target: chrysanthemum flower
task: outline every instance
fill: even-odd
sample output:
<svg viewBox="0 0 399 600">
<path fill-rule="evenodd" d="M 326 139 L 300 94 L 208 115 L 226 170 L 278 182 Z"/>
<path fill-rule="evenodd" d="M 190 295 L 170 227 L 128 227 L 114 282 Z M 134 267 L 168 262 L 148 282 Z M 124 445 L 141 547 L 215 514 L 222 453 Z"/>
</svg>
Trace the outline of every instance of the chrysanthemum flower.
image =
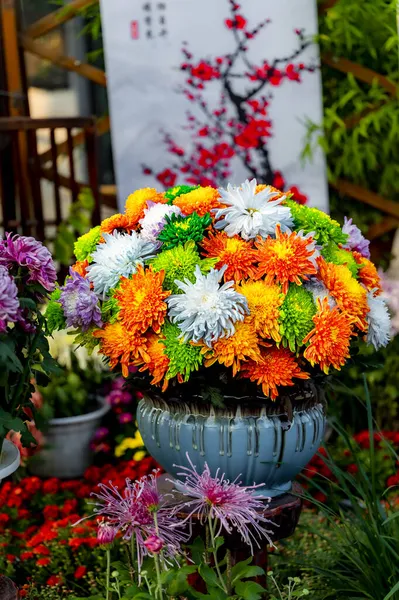
<svg viewBox="0 0 399 600">
<path fill-rule="evenodd" d="M 362 234 L 360 230 L 356 225 L 352 223 L 352 219 L 348 219 L 347 217 L 344 217 L 344 224 L 342 228 L 342 232 L 348 236 L 348 240 L 344 246 L 344 247 L 358 252 L 366 258 L 370 259 L 370 251 L 369 249 L 370 241 L 365 238 Z"/>
<path fill-rule="evenodd" d="M 48 331 L 50 335 L 55 331 L 65 329 L 66 323 L 64 312 L 60 303 L 61 290 L 57 287 L 53 293 L 51 294 L 49 303 L 47 305 L 45 315 L 47 326 Z"/>
<path fill-rule="evenodd" d="M 316 306 L 314 302 L 312 294 L 301 286 L 301 287 L 291 284 L 280 310 L 280 332 L 283 337 L 283 345 L 287 345 L 293 353 L 301 346 L 305 337 L 313 329 L 313 318 L 316 312 Z"/>
<path fill-rule="evenodd" d="M 163 249 L 165 250 L 170 249 L 178 245 L 183 245 L 186 241 L 192 240 L 197 243 L 201 242 L 204 236 L 205 230 L 211 225 L 212 221 L 210 214 L 206 213 L 202 218 L 195 212 L 188 216 L 177 216 L 173 214 L 170 217 L 166 216 L 166 223 L 159 235 L 157 239 L 163 243 Z"/>
<path fill-rule="evenodd" d="M 133 274 L 130 279 L 122 278 L 118 289 L 114 295 L 120 307 L 119 318 L 128 330 L 134 332 L 145 332 L 150 326 L 156 334 L 158 333 L 166 315 L 167 305 L 164 300 L 170 295 L 171 291 L 163 291 L 162 286 L 164 278 L 164 274 L 162 271 L 157 273 L 150 268 L 144 270 L 142 266 L 138 266 L 136 273 Z"/>
<path fill-rule="evenodd" d="M 86 274 L 86 269 L 89 265 L 89 261 L 87 259 L 82 261 L 77 261 L 76 263 L 71 266 L 71 269 L 77 272 L 80 276 L 85 278 L 87 273 Z"/>
<path fill-rule="evenodd" d="M 20 308 L 18 297 L 18 289 L 12 277 L 10 276 L 6 267 L 0 265 L 0 334 L 6 331 L 8 322 L 15 322 Z"/>
<path fill-rule="evenodd" d="M 275 194 L 274 198 L 278 197 L 282 197 L 286 198 L 288 194 L 286 194 L 277 188 L 271 185 L 262 184 L 258 184 L 255 189 L 255 193 L 258 193 L 266 189 L 271 192 L 275 193 Z"/>
<path fill-rule="evenodd" d="M 200 187 L 193 190 L 188 193 L 177 196 L 173 201 L 174 205 L 180 208 L 180 209 L 184 215 L 189 215 L 195 212 L 200 216 L 204 216 L 206 213 L 210 213 L 213 209 L 219 207 L 220 203 L 220 195 L 217 189 L 208 186 L 206 187 Z"/>
<path fill-rule="evenodd" d="M 313 233 L 314 238 L 318 244 L 325 244 L 332 240 L 337 244 L 345 244 L 348 239 L 348 235 L 343 232 L 338 222 L 334 220 L 328 215 L 317 208 L 301 205 L 290 199 L 288 199 L 283 203 L 290 208 L 292 216 L 296 229 L 304 231 L 304 233 Z"/>
<path fill-rule="evenodd" d="M 304 352 L 304 357 L 314 366 L 316 363 L 324 373 L 328 374 L 330 367 L 340 370 L 350 355 L 349 351 L 351 335 L 354 335 L 353 330 L 354 318 L 346 313 L 341 311 L 337 306 L 333 308 L 329 307 L 328 299 L 324 298 L 323 302 L 319 301 L 318 313 L 313 317 L 314 327 L 304 339 L 304 343 L 309 345 Z"/>
<path fill-rule="evenodd" d="M 228 265 L 224 275 L 224 280 L 228 281 L 233 279 L 238 282 L 249 277 L 254 277 L 256 272 L 254 265 L 257 259 L 257 254 L 253 248 L 252 244 L 244 240 L 239 236 L 228 237 L 225 232 L 220 232 L 215 235 L 211 234 L 203 239 L 201 244 L 204 250 L 203 255 L 212 258 L 217 258 L 219 259 L 215 266 L 216 268 L 220 268 L 224 265 Z"/>
<path fill-rule="evenodd" d="M 358 319 L 357 325 L 361 328 L 366 328 L 365 318 L 368 310 L 367 301 L 367 291 L 352 275 L 347 266 L 343 265 L 336 265 L 331 263 L 327 263 L 321 256 L 318 260 L 319 270 L 318 277 L 324 284 L 331 295 L 336 301 L 338 306 L 341 310 Z"/>
<path fill-rule="evenodd" d="M 351 251 L 347 249 L 341 248 L 334 242 L 330 242 L 324 246 L 321 251 L 322 256 L 325 258 L 326 262 L 331 262 L 338 265 L 346 265 L 352 273 L 353 277 L 358 278 L 359 264 L 355 259 L 354 255 Z"/>
<path fill-rule="evenodd" d="M 204 360 L 201 354 L 201 348 L 193 346 L 192 344 L 184 342 L 181 338 L 181 332 L 178 326 L 166 320 L 161 332 L 165 338 L 160 340 L 165 348 L 165 352 L 169 360 L 169 367 L 165 377 L 168 381 L 176 376 L 180 384 L 188 380 L 192 372 L 198 370 Z"/>
<path fill-rule="evenodd" d="M 147 207 L 144 211 L 144 216 L 140 219 L 139 223 L 141 226 L 141 237 L 145 240 L 153 243 L 157 243 L 157 237 L 162 230 L 166 222 L 166 218 L 175 215 L 180 215 L 181 211 L 177 206 L 173 206 L 166 204 L 154 203 L 148 200 Z"/>
<path fill-rule="evenodd" d="M 375 297 L 376 290 L 372 290 L 368 292 L 368 299 L 369 311 L 366 318 L 368 326 L 367 341 L 368 344 L 372 344 L 376 350 L 386 346 L 389 343 L 391 335 L 391 322 L 389 312 L 385 300 L 380 297 Z"/>
<path fill-rule="evenodd" d="M 220 201 L 223 207 L 213 210 L 216 219 L 221 219 L 215 223 L 215 229 L 223 229 L 229 237 L 239 234 L 245 240 L 252 239 L 259 235 L 263 237 L 274 234 L 276 225 L 280 223 L 280 228 L 284 231 L 293 225 L 290 208 L 281 204 L 285 197 L 279 196 L 268 187 L 256 193 L 256 179 L 250 181 L 246 180 L 241 186 L 233 187 L 229 183 L 225 191 L 222 187 L 219 191 L 221 196 Z"/>
<path fill-rule="evenodd" d="M 322 281 L 320 281 L 313 276 L 308 282 L 304 284 L 304 288 L 310 292 L 311 292 L 316 307 L 319 305 L 318 301 L 319 299 L 322 303 L 325 297 L 327 299 L 330 307 L 332 308 L 336 306 L 336 302 L 329 292 L 328 290 Z"/>
<path fill-rule="evenodd" d="M 167 199 L 154 188 L 142 188 L 129 195 L 125 204 L 125 213 L 130 223 L 130 227 L 134 227 L 144 215 L 144 211 L 147 205 L 147 201 L 166 203 Z"/>
<path fill-rule="evenodd" d="M 221 338 L 214 342 L 211 349 L 207 346 L 203 346 L 201 351 L 205 357 L 205 366 L 208 367 L 217 362 L 233 369 L 233 376 L 235 376 L 240 369 L 242 361 L 252 360 L 256 362 L 262 359 L 261 357 L 259 344 L 266 345 L 259 339 L 257 335 L 250 317 L 247 317 L 245 321 L 237 323 L 235 327 L 235 333 L 231 336 L 227 338 Z"/>
<path fill-rule="evenodd" d="M 154 333 L 150 333 L 146 335 L 147 340 L 146 351 L 150 360 L 145 362 L 141 366 L 139 370 L 141 372 L 148 370 L 153 379 L 152 378 L 151 385 L 158 385 L 165 376 L 169 368 L 170 361 L 166 353 L 165 344 L 162 342 L 166 339 L 164 335 L 158 335 Z M 168 381 L 166 378 L 161 391 L 164 391 L 167 387 Z M 141 359 L 138 365 L 143 362 Z"/>
<path fill-rule="evenodd" d="M 199 185 L 195 186 L 183 185 L 178 185 L 168 189 L 165 193 L 165 197 L 167 198 L 169 203 L 179 196 L 183 194 L 187 194 L 192 191 L 199 188 L 200 187 Z"/>
<path fill-rule="evenodd" d="M 184 341 L 191 340 L 196 343 L 202 341 L 209 346 L 221 337 L 230 337 L 235 331 L 234 324 L 238 321 L 243 321 L 245 315 L 249 313 L 247 302 L 245 297 L 234 290 L 234 282 L 230 281 L 220 285 L 226 266 L 219 270 L 212 269 L 207 275 L 203 275 L 197 264 L 195 273 L 196 279 L 195 284 L 187 279 L 183 282 L 176 280 L 176 284 L 183 293 L 174 295 L 167 299 L 169 311 L 168 315 L 172 322 L 177 322 L 181 332 L 181 336 Z"/>
<path fill-rule="evenodd" d="M 259 262 L 257 273 L 258 278 L 265 276 L 266 283 L 271 284 L 276 282 L 281 284 L 284 294 L 288 291 L 289 281 L 301 285 L 303 280 L 308 280 L 309 276 L 316 274 L 316 259 L 318 255 L 313 238 L 310 233 L 305 236 L 300 233 L 290 232 L 282 233 L 279 224 L 276 227 L 276 239 L 269 237 L 265 240 L 259 239 L 255 242 Z"/>
<path fill-rule="evenodd" d="M 235 289 L 245 296 L 247 300 L 253 325 L 257 333 L 264 338 L 271 338 L 277 342 L 281 341 L 281 336 L 279 332 L 279 327 L 280 307 L 284 300 L 284 296 L 279 285 L 268 285 L 262 280 L 250 281 L 242 282 L 240 286 Z"/>
<path fill-rule="evenodd" d="M 164 271 L 165 275 L 163 288 L 171 291 L 175 294 L 181 293 L 175 281 L 188 279 L 190 281 L 195 282 L 195 269 L 198 264 L 202 273 L 207 273 L 215 265 L 216 259 L 209 259 L 201 260 L 194 241 L 190 240 L 182 246 L 177 246 L 159 253 L 151 262 L 152 267 L 155 272 Z"/>
<path fill-rule="evenodd" d="M 121 364 L 123 377 L 127 377 L 129 372 L 129 367 L 139 357 L 148 362 L 150 358 L 146 351 L 147 340 L 144 336 L 127 330 L 121 322 L 118 321 L 114 323 L 107 323 L 103 329 L 94 330 L 93 336 L 100 339 L 100 347 L 102 354 L 108 357 L 111 369 L 117 366 L 120 361 Z"/>
<path fill-rule="evenodd" d="M 102 221 L 100 228 L 101 233 L 105 233 L 112 234 L 116 230 L 128 230 L 133 228 L 135 226 L 129 227 L 130 223 L 129 219 L 126 214 L 116 214 L 109 217 Z"/>
<path fill-rule="evenodd" d="M 262 390 L 265 395 L 273 400 L 276 399 L 279 393 L 277 386 L 294 386 L 293 378 L 307 379 L 311 376 L 300 369 L 293 353 L 288 348 L 275 348 L 265 349 L 262 352 L 262 360 L 258 362 L 250 361 L 242 365 L 242 375 L 262 386 Z"/>
<path fill-rule="evenodd" d="M 210 518 L 212 522 L 216 521 L 215 537 L 219 537 L 224 529 L 228 534 L 235 530 L 239 532 L 244 542 L 249 545 L 253 555 L 253 543 L 260 548 L 260 542 L 265 539 L 271 544 L 270 531 L 265 529 L 264 525 L 272 522 L 263 517 L 264 501 L 255 498 L 252 492 L 263 485 L 243 486 L 236 480 L 232 482 L 226 479 L 223 474 L 219 477 L 219 469 L 213 478 L 206 462 L 202 474 L 198 473 L 187 452 L 186 456 L 191 468 L 180 466 L 181 471 L 178 476 L 184 478 L 183 483 L 179 480 L 179 488 L 183 487 L 183 493 L 189 498 L 173 508 L 173 513 L 187 512 L 187 508 L 191 509 L 189 515 L 184 519 L 183 523 L 190 520 L 194 514 L 199 516 L 200 521 L 204 526 Z"/>
<path fill-rule="evenodd" d="M 85 332 L 93 325 L 100 327 L 102 326 L 101 314 L 98 299 L 95 293 L 91 290 L 89 281 L 70 268 L 70 277 L 66 279 L 65 285 L 60 289 L 61 293 L 59 301 L 62 306 L 66 321 L 67 327 L 81 328 Z"/>
<path fill-rule="evenodd" d="M 90 264 L 92 260 L 91 254 L 93 253 L 101 239 L 101 231 L 100 226 L 96 226 L 83 235 L 78 238 L 74 245 L 74 253 L 76 257 L 77 261 L 83 261 L 87 259 Z"/>
<path fill-rule="evenodd" d="M 109 291 L 109 290 L 117 285 L 121 277 L 128 277 L 136 272 L 137 266 L 142 265 L 144 261 L 154 256 L 155 252 L 155 245 L 142 239 L 138 233 L 132 230 L 131 234 L 120 233 L 115 231 L 113 234 L 103 234 L 105 243 L 98 245 L 96 250 L 92 254 L 93 262 L 87 269 L 87 277 L 94 285 L 94 289 L 95 293 L 104 297 Z"/>
<path fill-rule="evenodd" d="M 366 258 L 356 251 L 353 251 L 353 255 L 360 269 L 358 274 L 360 282 L 366 287 L 368 291 L 374 290 L 376 296 L 382 292 L 381 280 L 377 270 L 374 264 L 367 258 Z"/>
</svg>

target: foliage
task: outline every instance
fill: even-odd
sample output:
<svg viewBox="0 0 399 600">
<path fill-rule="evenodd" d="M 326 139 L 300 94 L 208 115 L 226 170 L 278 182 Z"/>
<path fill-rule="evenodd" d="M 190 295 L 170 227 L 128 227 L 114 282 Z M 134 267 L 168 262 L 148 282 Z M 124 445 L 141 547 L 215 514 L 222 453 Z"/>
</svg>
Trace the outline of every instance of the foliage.
<svg viewBox="0 0 399 600">
<path fill-rule="evenodd" d="M 54 260 L 58 261 L 61 265 L 69 266 L 74 253 L 74 244 L 76 237 L 81 235 L 87 231 L 91 224 L 91 218 L 94 207 L 94 200 L 90 189 L 86 188 L 80 192 L 76 201 L 71 203 L 68 215 L 65 220 L 61 222 L 57 229 L 56 236 L 54 242 Z"/>
</svg>

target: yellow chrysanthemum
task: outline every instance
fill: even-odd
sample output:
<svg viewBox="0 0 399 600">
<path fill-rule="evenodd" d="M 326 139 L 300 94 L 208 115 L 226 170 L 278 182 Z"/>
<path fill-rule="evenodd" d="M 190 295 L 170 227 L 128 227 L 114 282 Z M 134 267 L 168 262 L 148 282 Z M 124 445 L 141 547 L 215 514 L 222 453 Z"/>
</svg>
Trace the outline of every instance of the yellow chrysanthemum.
<svg viewBox="0 0 399 600">
<path fill-rule="evenodd" d="M 211 234 L 201 242 L 202 247 L 206 251 L 202 253 L 209 258 L 220 258 L 214 267 L 218 269 L 225 265 L 228 267 L 224 274 L 224 281 L 234 280 L 238 282 L 249 277 L 254 277 L 256 272 L 254 265 L 257 259 L 256 254 L 251 243 L 243 240 L 240 236 L 236 235 L 229 238 L 225 232 L 219 232 L 215 234 Z"/>
<path fill-rule="evenodd" d="M 205 357 L 205 366 L 208 367 L 217 362 L 233 369 L 233 377 L 240 370 L 242 361 L 252 360 L 256 362 L 262 359 L 261 358 L 259 343 L 265 345 L 264 342 L 260 342 L 250 319 L 243 321 L 236 324 L 236 329 L 234 334 L 228 338 L 220 338 L 214 342 L 211 349 L 207 346 L 203 346 L 201 352 Z"/>
<path fill-rule="evenodd" d="M 277 342 L 281 342 L 281 336 L 279 332 L 279 325 L 280 307 L 284 300 L 284 295 L 278 285 L 269 285 L 262 279 L 257 281 L 251 281 L 243 282 L 241 286 L 237 287 L 237 291 L 246 297 L 255 330 L 258 334 L 264 338 L 271 338 Z"/>
<path fill-rule="evenodd" d="M 154 272 L 151 267 L 146 270 L 140 265 L 130 279 L 122 278 L 120 285 L 114 296 L 117 301 L 120 308 L 119 318 L 128 330 L 134 332 L 145 332 L 150 326 L 156 334 L 159 332 L 164 320 L 167 310 L 167 304 L 163 301 L 172 293 L 169 291 L 163 291 L 162 286 L 164 278 L 164 271 Z"/>
<path fill-rule="evenodd" d="M 133 455 L 133 460 L 137 462 L 139 462 L 146 457 L 146 451 L 142 450 L 138 451 Z"/>
<path fill-rule="evenodd" d="M 127 377 L 129 372 L 129 367 L 139 358 L 145 361 L 151 360 L 146 351 L 147 339 L 139 334 L 128 331 L 122 323 L 118 321 L 113 323 L 109 323 L 102 329 L 94 330 L 93 336 L 100 339 L 100 349 L 101 353 L 108 357 L 111 369 L 117 366 L 120 361 L 121 364 L 123 376 Z"/>
<path fill-rule="evenodd" d="M 191 213 L 196 212 L 199 216 L 203 216 L 207 213 L 210 213 L 212 209 L 220 206 L 219 199 L 220 199 L 220 195 L 217 189 L 209 186 L 205 187 L 202 187 L 195 189 L 188 193 L 180 195 L 173 200 L 173 204 L 181 209 L 182 213 L 189 216 Z"/>
<path fill-rule="evenodd" d="M 274 200 L 285 195 L 282 191 L 275 187 L 270 185 L 262 184 L 257 184 L 255 192 L 258 193 L 262 191 L 267 188 L 271 191 L 275 192 L 277 194 L 270 200 Z"/>
<path fill-rule="evenodd" d="M 358 275 L 360 282 L 364 284 L 369 291 L 376 290 L 375 296 L 382 292 L 381 281 L 376 268 L 374 264 L 370 260 L 363 256 L 357 251 L 353 251 L 353 255 L 357 263 L 360 267 Z"/>
<path fill-rule="evenodd" d="M 273 400 L 276 399 L 279 393 L 277 386 L 294 386 L 293 378 L 307 379 L 311 376 L 300 369 L 293 353 L 288 348 L 281 348 L 273 347 L 262 351 L 261 360 L 258 362 L 250 361 L 242 365 L 242 372 L 243 376 L 247 377 L 252 381 L 262 386 L 262 390 L 265 395 Z"/>
<path fill-rule="evenodd" d="M 166 338 L 162 335 L 158 335 L 154 333 L 147 334 L 147 353 L 150 359 L 144 363 L 139 370 L 141 372 L 148 370 L 153 378 L 150 384 L 157 385 L 161 382 L 169 368 L 170 361 L 165 351 L 165 345 L 161 342 Z M 165 391 L 168 385 L 168 380 L 165 380 L 161 391 Z"/>
<path fill-rule="evenodd" d="M 135 227 L 138 223 L 140 219 L 144 217 L 144 211 L 148 201 L 166 203 L 167 199 L 162 193 L 158 193 L 155 188 L 144 188 L 136 191 L 128 196 L 125 205 L 125 215 L 127 216 L 131 228 Z"/>
<path fill-rule="evenodd" d="M 331 295 L 335 300 L 339 308 L 351 316 L 357 318 L 357 324 L 360 328 L 365 330 L 367 326 L 365 318 L 369 309 L 367 302 L 367 290 L 353 277 L 349 268 L 345 265 L 338 265 L 331 263 L 327 263 L 321 256 L 317 260 L 319 268 L 318 278 L 323 282 Z"/>
<path fill-rule="evenodd" d="M 316 363 L 322 369 L 324 373 L 328 374 L 330 365 L 339 371 L 349 357 L 350 338 L 353 334 L 353 326 L 354 318 L 342 311 L 336 306 L 331 308 L 327 298 L 324 298 L 322 303 L 319 299 L 319 310 L 313 318 L 315 326 L 303 340 L 305 344 L 310 342 L 304 353 L 304 357 L 310 362 L 313 367 Z"/>
<path fill-rule="evenodd" d="M 117 458 L 121 457 L 125 454 L 127 450 L 132 449 L 142 448 L 144 445 L 144 443 L 139 430 L 137 430 L 134 437 L 128 437 L 123 440 L 120 444 L 116 446 L 114 453 Z"/>
<path fill-rule="evenodd" d="M 315 254 L 315 250 L 313 241 L 311 237 L 303 237 L 294 232 L 288 232 L 282 233 L 279 224 L 276 227 L 276 239 L 269 237 L 264 240 L 260 238 L 255 242 L 258 252 L 258 257 L 259 263 L 257 271 L 257 279 L 266 276 L 265 280 L 267 284 L 277 283 L 281 283 L 283 292 L 286 293 L 290 282 L 301 285 L 303 280 L 307 280 L 310 275 L 316 274 L 316 268 L 313 261 Z"/>
</svg>

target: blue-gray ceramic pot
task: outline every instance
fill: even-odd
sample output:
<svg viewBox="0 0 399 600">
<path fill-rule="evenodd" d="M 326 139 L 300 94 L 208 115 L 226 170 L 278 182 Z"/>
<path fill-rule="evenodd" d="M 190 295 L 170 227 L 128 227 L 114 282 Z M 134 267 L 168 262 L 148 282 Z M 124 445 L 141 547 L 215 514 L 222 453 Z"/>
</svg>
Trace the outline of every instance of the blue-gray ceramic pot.
<svg viewBox="0 0 399 600">
<path fill-rule="evenodd" d="M 280 408 L 287 402 L 274 405 L 265 399 L 258 398 L 256 402 L 244 398 L 226 399 L 226 404 L 235 408 L 221 410 L 199 403 L 186 403 L 175 401 L 164 402 L 161 398 L 144 397 L 139 403 L 137 413 L 138 426 L 146 447 L 155 460 L 170 474 L 179 478 L 180 466 L 189 466 L 187 454 L 200 473 L 206 461 L 213 476 L 217 470 L 232 482 L 237 476 L 242 485 L 265 484 L 254 492 L 259 496 L 274 497 L 290 490 L 294 478 L 307 464 L 318 450 L 325 428 L 324 396 L 320 388 L 310 384 L 306 393 L 301 391 L 296 402 L 290 393 L 289 409 Z"/>
</svg>

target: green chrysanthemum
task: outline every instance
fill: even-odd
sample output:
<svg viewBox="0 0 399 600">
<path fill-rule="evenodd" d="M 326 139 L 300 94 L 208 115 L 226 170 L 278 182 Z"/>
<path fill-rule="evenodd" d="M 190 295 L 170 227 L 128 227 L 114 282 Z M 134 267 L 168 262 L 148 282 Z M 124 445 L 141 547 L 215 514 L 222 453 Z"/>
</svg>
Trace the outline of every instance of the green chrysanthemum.
<svg viewBox="0 0 399 600">
<path fill-rule="evenodd" d="M 333 263 L 337 265 L 346 265 L 349 269 L 354 277 L 358 279 L 358 274 L 360 267 L 350 251 L 340 248 L 333 242 L 331 242 L 322 248 L 321 252 L 326 261 Z"/>
<path fill-rule="evenodd" d="M 190 240 L 182 246 L 180 245 L 162 252 L 149 262 L 152 266 L 154 271 L 158 272 L 164 269 L 165 275 L 163 286 L 164 290 L 171 290 L 173 294 L 178 294 L 183 292 L 174 283 L 176 279 L 182 281 L 187 278 L 190 281 L 194 283 L 196 279 L 194 274 L 196 265 L 199 265 L 201 272 L 204 274 L 208 273 L 214 266 L 218 260 L 217 258 L 205 259 L 201 260 L 194 241 Z"/>
<path fill-rule="evenodd" d="M 74 245 L 74 252 L 77 260 L 80 261 L 88 260 L 90 263 L 92 260 L 90 255 L 95 249 L 100 240 L 101 236 L 100 226 L 96 226 L 87 233 L 83 235 L 78 238 Z"/>
<path fill-rule="evenodd" d="M 171 321 L 165 321 L 161 331 L 166 338 L 160 342 L 165 345 L 165 352 L 170 361 L 168 370 L 165 376 L 167 380 L 177 377 L 184 382 L 188 381 L 190 374 L 201 366 L 203 359 L 201 352 L 201 348 L 182 341 L 179 337 L 181 334 L 180 328 L 176 325 L 169 322 Z"/>
<path fill-rule="evenodd" d="M 212 222 L 211 215 L 207 213 L 201 218 L 195 211 L 191 215 L 185 216 L 173 214 L 165 217 L 166 224 L 157 238 L 164 243 L 163 249 L 167 250 L 191 240 L 198 243 L 203 239 L 206 228 L 210 226 Z"/>
<path fill-rule="evenodd" d="M 61 290 L 57 287 L 54 292 L 51 294 L 49 302 L 46 309 L 45 316 L 47 324 L 47 332 L 51 335 L 54 331 L 64 329 L 66 326 L 66 322 L 62 306 L 59 301 L 61 294 Z"/>
<path fill-rule="evenodd" d="M 168 198 L 168 204 L 171 204 L 175 198 L 183 194 L 186 194 L 200 187 L 199 185 L 195 186 L 182 185 L 178 185 L 168 189 L 165 193 L 165 197 Z"/>
<path fill-rule="evenodd" d="M 325 244 L 333 240 L 337 244 L 345 244 L 349 236 L 343 233 L 341 228 L 338 222 L 332 219 L 325 213 L 316 208 L 308 207 L 300 204 L 288 198 L 284 203 L 291 209 L 291 215 L 294 221 L 296 230 L 302 230 L 306 233 L 315 232 L 314 239 L 320 244 Z"/>
<path fill-rule="evenodd" d="M 101 308 L 101 318 L 104 323 L 113 323 L 117 321 L 118 316 L 120 309 L 119 305 L 117 301 L 113 296 L 114 292 L 115 292 L 115 288 L 109 292 L 110 296 L 108 300 L 104 301 Z"/>
<path fill-rule="evenodd" d="M 291 284 L 289 288 L 285 299 L 280 309 L 280 333 L 282 336 L 282 343 L 284 347 L 288 346 L 292 352 L 296 351 L 298 347 L 302 345 L 303 340 L 312 329 L 314 327 L 313 318 L 316 312 L 316 308 L 312 294 L 301 286 Z"/>
</svg>

